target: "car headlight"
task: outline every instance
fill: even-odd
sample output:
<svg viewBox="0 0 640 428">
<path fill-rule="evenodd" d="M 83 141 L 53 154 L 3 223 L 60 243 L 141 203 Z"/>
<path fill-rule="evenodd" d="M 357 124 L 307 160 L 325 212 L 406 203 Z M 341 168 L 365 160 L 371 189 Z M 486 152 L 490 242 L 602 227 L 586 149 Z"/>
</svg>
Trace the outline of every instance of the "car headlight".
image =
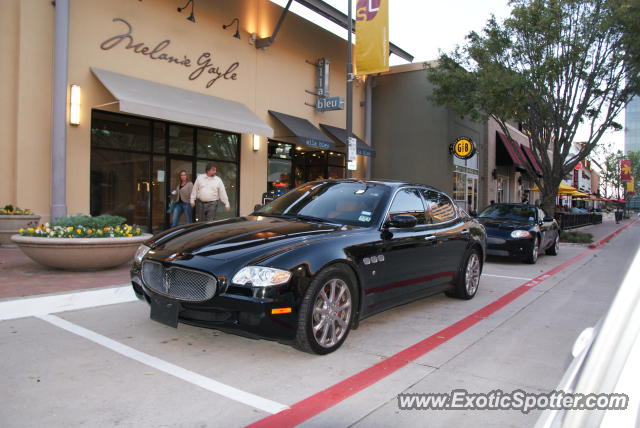
<svg viewBox="0 0 640 428">
<path fill-rule="evenodd" d="M 532 236 L 530 232 L 523 230 L 515 230 L 511 232 L 511 237 L 516 238 L 531 238 Z"/>
<path fill-rule="evenodd" d="M 288 282 L 291 276 L 291 272 L 284 270 L 274 268 L 258 266 L 246 266 L 235 274 L 232 280 L 233 284 L 244 285 L 249 283 L 252 285 L 258 287 L 264 287 L 282 284 Z"/>
<path fill-rule="evenodd" d="M 143 258 L 151 248 L 143 244 L 138 247 L 134 256 L 134 258 L 135 262 L 139 264 L 141 263 Z"/>
</svg>

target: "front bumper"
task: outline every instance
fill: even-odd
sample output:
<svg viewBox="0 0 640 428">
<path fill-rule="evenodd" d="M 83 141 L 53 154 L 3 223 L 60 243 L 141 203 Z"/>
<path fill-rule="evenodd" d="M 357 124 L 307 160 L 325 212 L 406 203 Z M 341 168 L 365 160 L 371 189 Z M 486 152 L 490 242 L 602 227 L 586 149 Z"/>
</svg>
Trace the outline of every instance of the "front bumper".
<svg viewBox="0 0 640 428">
<path fill-rule="evenodd" d="M 503 256 L 508 257 L 523 258 L 527 256 L 531 253 L 533 243 L 533 239 L 506 239 L 498 237 L 487 237 L 487 254 L 494 256 Z"/>
<path fill-rule="evenodd" d="M 248 337 L 270 339 L 287 342 L 295 338 L 298 324 L 298 310 L 294 293 L 282 286 L 283 290 L 274 288 L 265 293 L 265 289 L 255 290 L 250 288 L 230 286 L 224 287 L 212 298 L 203 302 L 189 302 L 176 300 L 159 294 L 151 288 L 144 285 L 138 268 L 135 265 L 131 272 L 132 287 L 137 297 L 151 305 L 153 299 L 159 297 L 178 306 L 178 322 L 206 328 L 212 328 L 237 334 Z M 272 314 L 272 309 L 291 308 L 291 313 Z"/>
</svg>

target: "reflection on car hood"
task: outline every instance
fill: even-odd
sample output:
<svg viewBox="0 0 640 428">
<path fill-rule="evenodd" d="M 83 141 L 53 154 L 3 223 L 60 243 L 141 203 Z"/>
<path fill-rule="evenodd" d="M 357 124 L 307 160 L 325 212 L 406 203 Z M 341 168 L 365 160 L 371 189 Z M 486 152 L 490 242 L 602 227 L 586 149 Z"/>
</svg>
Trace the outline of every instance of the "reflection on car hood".
<svg viewBox="0 0 640 428">
<path fill-rule="evenodd" d="M 233 257 L 233 253 L 240 251 L 244 252 L 256 250 L 272 251 L 295 244 L 303 244 L 311 239 L 329 234 L 334 232 L 354 228 L 348 226 L 306 221 L 268 217 L 240 217 L 220 221 L 194 224 L 170 230 L 154 238 L 146 244 L 158 250 L 174 253 L 188 254 L 223 259 Z"/>
<path fill-rule="evenodd" d="M 506 219 L 477 218 L 479 219 L 477 220 L 487 228 L 494 228 L 507 230 L 526 229 L 530 228 L 534 223 L 527 221 L 518 221 Z"/>
</svg>

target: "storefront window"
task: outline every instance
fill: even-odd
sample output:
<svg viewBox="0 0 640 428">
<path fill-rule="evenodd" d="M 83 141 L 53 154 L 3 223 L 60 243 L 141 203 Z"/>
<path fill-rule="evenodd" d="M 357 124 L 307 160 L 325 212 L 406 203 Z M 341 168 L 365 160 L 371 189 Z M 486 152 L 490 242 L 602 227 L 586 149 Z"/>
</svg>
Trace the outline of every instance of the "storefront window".
<svg viewBox="0 0 640 428">
<path fill-rule="evenodd" d="M 178 170 L 186 170 L 191 180 L 195 181 L 196 173 L 204 173 L 206 163 L 213 163 L 225 185 L 231 207 L 229 212 L 221 210 L 219 214 L 221 218 L 238 215 L 239 153 L 239 135 L 153 120 L 94 110 L 92 114 L 91 145 L 91 188 L 90 211 L 92 215 L 108 214 L 119 215 L 126 218 L 128 223 L 146 227 L 155 234 L 167 227 L 169 218 L 167 211 L 169 200 L 167 196 L 174 186 Z M 208 145 L 216 147 L 208 151 Z"/>
<path fill-rule="evenodd" d="M 206 158 L 223 160 L 236 161 L 238 156 L 238 136 L 235 134 L 231 134 L 212 130 L 198 129 L 197 134 L 197 156 L 200 158 Z"/>
<path fill-rule="evenodd" d="M 169 151 L 171 154 L 186 155 L 194 155 L 194 130 L 192 127 L 177 125 L 169 125 Z"/>
<path fill-rule="evenodd" d="M 109 148 L 116 149 L 148 152 L 150 149 L 150 121 L 126 116 L 115 115 L 98 111 L 94 111 L 92 118 L 91 140 L 93 147 Z"/>
<path fill-rule="evenodd" d="M 91 215 L 109 214 L 125 217 L 128 224 L 148 225 L 150 196 L 152 184 L 149 178 L 151 155 L 145 154 L 99 149 L 93 149 L 91 153 Z"/>
</svg>

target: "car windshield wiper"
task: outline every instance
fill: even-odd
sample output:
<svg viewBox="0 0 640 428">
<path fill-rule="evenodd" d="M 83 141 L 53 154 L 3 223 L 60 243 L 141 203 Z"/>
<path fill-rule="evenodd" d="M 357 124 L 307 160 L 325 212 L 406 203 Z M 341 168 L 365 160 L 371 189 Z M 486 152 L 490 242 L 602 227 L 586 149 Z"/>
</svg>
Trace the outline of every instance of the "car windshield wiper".
<svg viewBox="0 0 640 428">
<path fill-rule="evenodd" d="M 340 223 L 323 218 L 319 217 L 306 215 L 298 214 L 292 214 L 291 217 L 306 221 L 311 221 L 336 225 L 342 225 L 342 223 Z"/>
</svg>

